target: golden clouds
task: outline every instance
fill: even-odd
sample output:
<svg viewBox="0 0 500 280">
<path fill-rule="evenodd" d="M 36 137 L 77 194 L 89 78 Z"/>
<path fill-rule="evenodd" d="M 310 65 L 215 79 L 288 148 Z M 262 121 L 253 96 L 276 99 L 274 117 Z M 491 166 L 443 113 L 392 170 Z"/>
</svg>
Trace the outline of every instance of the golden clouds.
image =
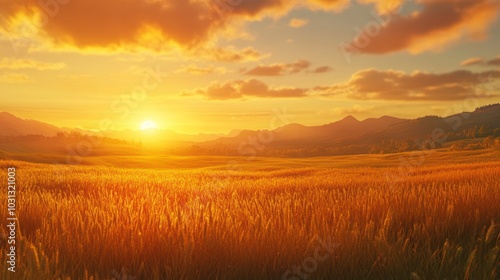
<svg viewBox="0 0 500 280">
<path fill-rule="evenodd" d="M 351 43 L 349 47 L 344 46 L 344 50 L 354 53 L 360 52 L 365 53 L 381 54 L 399 51 L 407 51 L 411 53 L 418 53 L 433 50 L 439 50 L 462 39 L 477 40 L 484 39 L 487 35 L 488 28 L 495 19 L 500 6 L 498 1 L 482 0 L 421 0 L 417 2 L 422 5 L 422 9 L 406 15 L 398 14 L 402 7 L 397 6 L 399 1 L 394 1 L 392 6 L 400 8 L 381 14 L 372 14 L 372 20 L 367 23 L 362 30 Z M 376 2 L 380 3 L 384 1 L 366 0 L 362 2 Z"/>
<path fill-rule="evenodd" d="M 476 65 L 485 66 L 497 67 L 500 66 L 500 56 L 495 57 L 497 58 L 491 58 L 493 59 L 486 60 L 480 57 L 475 57 L 466 59 L 463 61 L 462 61 L 460 65 L 463 66 L 472 66 Z"/>
<path fill-rule="evenodd" d="M 295 28 L 299 28 L 304 26 L 308 24 L 309 22 L 308 20 L 302 19 L 294 18 L 290 20 L 289 25 L 290 27 Z"/>
<path fill-rule="evenodd" d="M 257 76 L 280 76 L 288 74 L 293 74 L 301 72 L 307 69 L 311 66 L 311 62 L 304 60 L 299 60 L 292 63 L 279 63 L 268 65 L 260 65 L 253 68 L 245 72 L 246 75 Z"/>
<path fill-rule="evenodd" d="M 327 10 L 340 11 L 344 9 L 349 5 L 350 1 L 351 0 L 310 0 L 306 1 L 301 1 L 307 6 L 308 6 L 312 9 L 320 9 Z"/>
<path fill-rule="evenodd" d="M 52 70 L 59 70 L 64 68 L 67 66 L 63 63 L 57 62 L 58 63 L 46 62 L 29 59 L 16 59 L 4 58 L 0 60 L 0 70 L 6 70 L 6 72 L 0 74 L 0 82 L 7 83 L 25 83 L 33 81 L 27 74 L 23 73 L 19 73 L 16 71 L 33 70 L 43 71 Z"/>
<path fill-rule="evenodd" d="M 240 18 L 257 17 L 269 11 L 289 7 L 290 3 L 284 0 L 264 1 L 243 1 L 226 9 L 226 13 L 220 14 L 220 5 L 217 1 L 183 0 L 159 0 L 151 1 L 141 0 L 43 0 L 39 1 L 31 0 L 1 0 L 3 17 L 2 26 L 2 33 L 17 36 L 17 40 L 34 37 L 40 34 L 53 45 L 62 46 L 73 46 L 79 49 L 105 48 L 112 49 L 132 49 L 151 48 L 157 51 L 164 51 L 176 47 L 187 49 L 198 47 L 219 33 L 223 32 L 229 21 Z M 15 26 L 19 27 L 19 22 L 25 20 L 29 26 L 22 31 L 11 32 Z"/>
<path fill-rule="evenodd" d="M 179 73 L 186 73 L 196 75 L 220 74 L 225 74 L 227 71 L 227 69 L 223 67 L 216 67 L 211 65 L 209 66 L 204 67 L 198 66 L 194 64 L 191 64 L 187 66 L 179 69 L 174 72 Z"/>
<path fill-rule="evenodd" d="M 294 98 L 307 96 L 307 89 L 290 87 L 272 87 L 256 79 L 252 79 L 248 80 L 239 80 L 227 82 L 214 82 L 207 87 L 189 92 L 184 92 L 184 95 L 200 95 L 204 96 L 208 99 L 215 100 L 220 100 L 239 99 L 247 97 L 270 98 Z"/>
<path fill-rule="evenodd" d="M 490 60 L 487 63 L 489 64 L 487 65 L 500 66 L 500 56 L 499 56 L 495 58 Z"/>
<path fill-rule="evenodd" d="M 480 85 L 486 88 L 486 84 L 493 80 L 500 80 L 500 71 L 496 70 L 476 73 L 462 70 L 437 74 L 417 71 L 411 74 L 407 74 L 404 72 L 391 70 L 385 71 L 381 71 L 374 69 L 367 69 L 356 72 L 347 83 L 334 85 L 330 87 L 317 88 L 324 96 L 332 95 L 336 95 L 344 93 L 348 97 L 354 99 L 403 100 L 409 101 L 416 100 L 458 100 L 467 98 L 475 95 L 477 97 L 487 97 L 498 93 L 488 92 L 483 92 L 478 95 Z"/>
<path fill-rule="evenodd" d="M 328 66 L 320 66 L 310 72 L 312 73 L 317 73 L 317 74 L 321 73 L 325 73 L 333 71 L 333 68 L 332 68 Z"/>
<path fill-rule="evenodd" d="M 192 55 L 202 57 L 206 59 L 211 60 L 222 62 L 239 62 L 254 61 L 259 60 L 265 57 L 269 56 L 269 54 L 264 54 L 256 50 L 252 47 L 247 47 L 242 49 L 238 49 L 232 45 L 228 47 L 219 47 L 207 48 L 199 49 L 193 52 Z"/>
<path fill-rule="evenodd" d="M 465 60 L 460 63 L 461 66 L 466 66 L 482 64 L 485 61 L 482 58 L 478 57 L 473 57 L 475 58 L 470 58 Z"/>
<path fill-rule="evenodd" d="M 255 0 L 251 1 L 235 0 L 42 0 L 0 0 L 2 11 L 0 33 L 15 43 L 42 38 L 48 45 L 80 50 L 85 49 L 101 49 L 113 52 L 119 50 L 135 51 L 140 50 L 151 50 L 155 52 L 167 52 L 173 50 L 188 50 L 189 54 L 194 49 L 207 48 L 207 44 L 213 44 L 220 37 L 235 32 L 234 28 L 244 22 L 260 20 L 264 17 L 279 17 L 298 7 L 314 10 L 320 9 L 339 11 L 349 6 L 350 0 Z M 353 48 L 348 51 L 380 54 L 398 51 L 407 51 L 415 53 L 442 48 L 463 38 L 477 40 L 486 37 L 487 29 L 497 15 L 499 6 L 498 1 L 484 0 L 416 0 L 422 8 L 407 15 L 386 13 L 405 6 L 402 0 L 357 0 L 362 4 L 375 6 L 379 18 L 374 19 L 367 15 L 368 22 L 374 21 L 378 26 L 365 26 L 364 33 L 377 34 L 368 38 L 369 42 L 360 47 L 359 41 L 363 38 L 358 38 L 352 42 Z M 205 52 L 205 55 L 223 61 L 244 61 L 260 59 L 260 55 L 248 48 L 243 55 L 226 55 L 217 50 Z M 289 26 L 300 27 L 307 24 L 308 20 L 294 18 L 289 21 Z"/>
<path fill-rule="evenodd" d="M 0 69 L 18 70 L 23 69 L 47 70 L 58 70 L 66 67 L 65 63 L 51 63 L 34 60 L 28 59 L 12 59 L 4 58 L 0 60 Z"/>
<path fill-rule="evenodd" d="M 58 44 L 70 44 L 79 48 L 98 47 L 111 47 L 131 45 L 142 43 L 150 36 L 159 37 L 167 44 L 187 46 L 192 46 L 206 39 L 210 32 L 219 25 L 219 21 L 215 20 L 213 14 L 207 12 L 207 5 L 198 1 L 187 1 L 181 0 L 159 1 L 109 0 L 102 1 L 96 0 L 78 0 L 66 1 L 46 0 L 40 1 L 26 0 L 4 1 L 4 5 L 7 9 L 7 16 L 11 19 L 21 14 L 38 13 L 45 18 L 39 26 L 41 30 L 51 42 Z"/>
<path fill-rule="evenodd" d="M 399 9 L 401 6 L 405 1 L 406 0 L 358 0 L 358 2 L 365 4 L 375 4 L 376 6 L 377 12 L 380 14 L 384 14 L 388 12 L 389 11 L 393 11 Z"/>
<path fill-rule="evenodd" d="M 4 74 L 0 74 L 0 82 L 9 83 L 23 83 L 30 82 L 31 80 L 28 76 L 24 74 L 14 73 L 8 73 Z"/>
<path fill-rule="evenodd" d="M 280 76 L 301 73 L 313 73 L 318 74 L 325 73 L 329 72 L 333 70 L 330 66 L 320 66 L 311 70 L 310 69 L 312 63 L 307 60 L 302 59 L 296 61 L 292 63 L 278 63 L 266 65 L 260 65 L 255 67 L 248 70 L 243 71 L 245 75 L 254 76 Z"/>
</svg>

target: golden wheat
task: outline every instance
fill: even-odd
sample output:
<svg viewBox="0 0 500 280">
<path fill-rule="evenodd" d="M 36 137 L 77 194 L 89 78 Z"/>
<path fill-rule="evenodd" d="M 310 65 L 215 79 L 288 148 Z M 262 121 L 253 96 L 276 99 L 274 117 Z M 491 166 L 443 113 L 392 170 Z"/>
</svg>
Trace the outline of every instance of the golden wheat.
<svg viewBox="0 0 500 280">
<path fill-rule="evenodd" d="M 54 166 L 2 160 L 0 178 L 6 178 L 6 166 L 18 167 L 18 213 L 20 232 L 18 250 L 19 262 L 16 274 L 8 271 L 3 260 L 1 279 L 134 279 L 215 279 L 394 279 L 499 279 L 500 232 L 498 224 L 500 220 L 500 168 L 498 162 L 420 166 L 403 179 L 390 183 L 385 175 L 398 172 L 398 167 L 366 168 L 295 168 L 271 171 L 171 170 L 117 168 L 98 166 L 70 166 L 63 175 L 53 172 Z M 300 274 L 293 272 L 296 267 L 303 268 L 315 253 L 321 240 L 330 240 L 338 245 L 324 260 L 318 261 Z M 0 219 L 5 222 L 7 213 L 1 210 Z"/>
</svg>

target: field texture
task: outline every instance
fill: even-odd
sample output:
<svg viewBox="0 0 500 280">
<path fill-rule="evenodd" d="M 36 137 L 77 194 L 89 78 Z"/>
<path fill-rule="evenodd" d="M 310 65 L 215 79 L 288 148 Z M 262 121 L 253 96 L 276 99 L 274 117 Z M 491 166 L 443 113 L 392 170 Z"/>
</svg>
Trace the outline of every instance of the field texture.
<svg viewBox="0 0 500 280">
<path fill-rule="evenodd" d="M 231 171 L 203 169 L 145 169 L 96 166 L 74 166 L 62 168 L 47 164 L 33 164 L 16 161 L 0 161 L 2 182 L 7 180 L 7 167 L 17 166 L 17 212 L 19 227 L 17 245 L 18 262 L 15 274 L 7 271 L 6 254 L 2 253 L 1 279 L 360 279 L 500 279 L 500 162 L 492 160 L 488 162 L 434 164 L 417 166 L 401 177 L 401 166 L 363 167 L 295 167 L 263 170 L 259 167 Z M 6 221 L 6 191 L 2 191 L 0 219 Z M 2 226 L 1 251 L 6 253 L 5 226 Z"/>
</svg>

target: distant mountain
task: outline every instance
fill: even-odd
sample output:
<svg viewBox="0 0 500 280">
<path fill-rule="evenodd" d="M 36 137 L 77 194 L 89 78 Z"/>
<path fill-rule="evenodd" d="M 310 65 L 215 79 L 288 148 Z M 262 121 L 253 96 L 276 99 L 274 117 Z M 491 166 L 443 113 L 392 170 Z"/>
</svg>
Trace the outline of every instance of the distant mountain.
<svg viewBox="0 0 500 280">
<path fill-rule="evenodd" d="M 369 136 L 372 141 L 387 139 L 423 138 L 432 136 L 433 131 L 441 131 L 445 133 L 455 133 L 465 130 L 478 129 L 482 126 L 491 130 L 500 129 L 500 104 L 495 104 L 476 109 L 474 112 L 465 112 L 445 117 L 431 116 L 427 116 L 399 123 L 377 132 Z"/>
<path fill-rule="evenodd" d="M 474 112 L 465 112 L 447 117 L 427 116 L 411 120 L 401 119 L 388 116 L 383 116 L 379 118 L 371 118 L 360 121 L 352 116 L 348 116 L 338 121 L 329 124 L 318 126 L 307 126 L 295 123 L 286 125 L 271 131 L 267 130 L 254 131 L 250 130 L 241 131 L 238 135 L 231 137 L 223 137 L 216 140 L 206 142 L 201 144 L 202 148 L 218 151 L 234 151 L 246 146 L 265 154 L 261 146 L 265 146 L 267 150 L 277 149 L 281 152 L 287 149 L 319 149 L 323 148 L 344 150 L 348 153 L 359 151 L 368 151 L 372 145 L 378 145 L 393 141 L 405 141 L 411 143 L 418 139 L 431 139 L 436 132 L 443 133 L 449 136 L 447 140 L 468 138 L 471 134 L 475 137 L 481 137 L 481 127 L 487 135 L 497 136 L 500 130 L 500 104 L 493 104 L 476 109 Z M 260 138 L 268 137 L 272 134 L 272 141 L 261 141 Z"/>
<path fill-rule="evenodd" d="M 29 135 L 27 134 L 50 136 L 55 136 L 57 133 L 62 131 L 62 129 L 52 125 L 43 122 L 32 120 L 19 118 L 9 113 L 5 112 L 0 112 L 0 135 L 5 136 L 12 135 L 10 136 Z"/>
<path fill-rule="evenodd" d="M 0 112 L 0 136 L 12 136 L 35 135 L 39 135 L 51 137 L 60 132 L 66 133 L 70 133 L 74 132 L 86 135 L 97 135 L 95 131 L 76 128 L 62 128 L 46 123 L 38 121 L 26 119 L 22 119 L 6 112 Z M 223 136 L 223 134 L 195 134 L 191 135 L 187 134 L 182 134 L 169 130 L 163 130 L 159 129 L 154 131 L 155 135 L 154 140 L 157 142 L 196 142 L 213 140 Z M 131 130 L 123 130 L 119 131 L 115 130 L 108 130 L 98 134 L 106 137 L 131 141 L 139 141 L 150 137 L 143 137 L 150 132 L 137 131 Z"/>
<path fill-rule="evenodd" d="M 294 146 L 307 144 L 306 145 L 332 143 L 347 139 L 351 139 L 365 134 L 389 127 L 396 124 L 407 121 L 406 120 L 393 117 L 385 116 L 378 118 L 371 118 L 361 121 L 358 120 L 352 116 L 347 116 L 341 120 L 329 124 L 318 126 L 306 126 L 295 123 L 286 125 L 272 130 L 273 144 L 281 143 Z M 225 137 L 212 141 L 206 142 L 207 145 L 213 144 L 236 145 L 246 141 L 250 138 L 257 138 L 261 135 L 269 134 L 270 130 L 261 130 L 257 131 L 247 130 L 243 130 L 238 135 L 231 137 Z"/>
<path fill-rule="evenodd" d="M 105 131 L 101 135 L 109 138 L 110 145 L 114 145 L 113 139 L 129 140 L 131 145 L 153 150 L 158 153 L 182 155 L 248 155 L 293 157 L 369 153 L 382 153 L 406 151 L 420 149 L 420 140 L 433 139 L 433 133 L 441 134 L 448 141 L 454 141 L 491 136 L 500 137 L 500 103 L 477 108 L 474 112 L 465 112 L 445 117 L 435 116 L 426 116 L 410 120 L 386 116 L 366 119 L 361 121 L 352 116 L 348 116 L 338 121 L 318 126 L 308 126 L 296 123 L 288 124 L 272 130 L 233 130 L 228 135 L 209 134 L 187 135 L 168 130 L 140 131 L 127 130 L 121 131 Z M 0 114 L 0 136 L 13 136 L 34 135 L 54 136 L 59 132 L 95 135 L 95 132 L 78 129 L 62 129 L 46 123 L 32 120 L 24 120 L 5 112 Z M 0 139 L 0 150 L 7 152 L 17 149 L 25 151 L 36 152 L 40 144 L 31 137 L 25 137 L 18 143 L 8 138 Z M 131 154 L 127 145 L 118 143 L 126 148 L 116 150 L 115 154 Z M 101 155 L 110 152 L 102 148 Z M 64 149 L 65 145 L 61 142 L 59 149 Z M 55 137 L 65 142 L 65 137 Z M 444 143 L 440 142 L 436 147 Z"/>
</svg>

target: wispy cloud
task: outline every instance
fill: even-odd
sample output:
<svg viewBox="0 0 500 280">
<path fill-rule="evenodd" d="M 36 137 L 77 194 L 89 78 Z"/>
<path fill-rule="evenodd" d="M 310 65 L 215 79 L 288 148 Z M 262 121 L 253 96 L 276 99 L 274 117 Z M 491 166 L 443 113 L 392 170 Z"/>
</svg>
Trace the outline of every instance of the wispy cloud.
<svg viewBox="0 0 500 280">
<path fill-rule="evenodd" d="M 204 67 L 199 66 L 195 64 L 191 64 L 189 65 L 181 68 L 175 71 L 177 73 L 186 73 L 196 75 L 220 74 L 224 74 L 227 73 L 227 69 L 223 67 L 216 67 L 212 65 Z"/>
<path fill-rule="evenodd" d="M 308 24 L 309 22 L 308 20 L 304 19 L 303 19 L 294 18 L 290 20 L 289 25 L 289 26 L 293 28 L 297 28 L 302 27 Z"/>
<path fill-rule="evenodd" d="M 280 76 L 288 74 L 295 74 L 307 69 L 311 66 L 311 62 L 304 60 L 299 60 L 292 63 L 278 63 L 267 65 L 260 65 L 246 71 L 244 75 L 259 76 Z"/>
<path fill-rule="evenodd" d="M 332 71 L 332 68 L 328 66 L 321 66 L 316 68 L 312 70 L 306 71 L 311 68 L 312 63 L 307 60 L 302 59 L 291 63 L 277 63 L 266 65 L 260 65 L 250 69 L 243 71 L 245 75 L 254 76 L 281 76 L 300 73 L 305 72 L 318 74 Z"/>
<path fill-rule="evenodd" d="M 251 79 L 249 80 L 239 80 L 227 82 L 214 82 L 207 87 L 190 91 L 186 91 L 181 94 L 186 95 L 200 95 L 204 96 L 208 99 L 215 100 L 222 100 L 239 99 L 247 97 L 266 98 L 290 98 L 307 97 L 307 89 L 291 87 L 276 87 L 270 86 L 256 79 Z"/>
<path fill-rule="evenodd" d="M 57 62 L 58 63 L 44 62 L 35 60 L 27 59 L 17 59 L 3 58 L 0 62 L 0 69 L 4 69 L 17 70 L 24 69 L 47 70 L 57 70 L 65 68 L 67 66 L 63 63 Z"/>
<path fill-rule="evenodd" d="M 31 81 L 31 80 L 28 76 L 24 74 L 14 73 L 6 73 L 8 74 L 4 74 L 0 75 L 0 82 L 11 83 L 26 83 Z"/>
<path fill-rule="evenodd" d="M 463 61 L 462 61 L 460 65 L 465 66 L 481 65 L 482 66 L 492 66 L 497 67 L 495 66 L 500 66 L 500 56 L 496 56 L 498 57 L 492 59 L 486 60 L 480 57 L 475 57 L 467 59 Z"/>
<path fill-rule="evenodd" d="M 470 58 L 465 60 L 460 63 L 461 66 L 467 66 L 483 64 L 484 62 L 484 60 L 482 58 L 478 57 L 473 57 L 475 58 Z"/>
<path fill-rule="evenodd" d="M 321 73 L 325 73 L 333 71 L 333 68 L 332 68 L 328 66 L 321 66 L 314 69 L 315 70 L 310 71 L 310 73 L 314 73 L 318 74 Z"/>
<path fill-rule="evenodd" d="M 260 52 L 256 50 L 252 47 L 247 47 L 242 49 L 238 49 L 232 45 L 228 47 L 219 47 L 197 50 L 192 54 L 198 55 L 207 59 L 210 60 L 222 62 L 236 62 L 257 61 L 261 59 L 269 56 L 269 54 L 265 54 Z"/>
</svg>

